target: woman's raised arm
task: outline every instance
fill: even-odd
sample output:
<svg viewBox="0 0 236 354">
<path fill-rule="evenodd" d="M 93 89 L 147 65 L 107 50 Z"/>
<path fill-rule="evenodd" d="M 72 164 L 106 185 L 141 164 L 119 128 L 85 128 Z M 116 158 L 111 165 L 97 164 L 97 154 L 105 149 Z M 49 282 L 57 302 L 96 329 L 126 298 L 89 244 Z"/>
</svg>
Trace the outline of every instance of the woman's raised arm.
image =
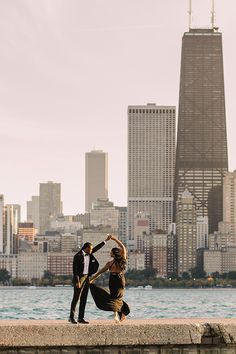
<svg viewBox="0 0 236 354">
<path fill-rule="evenodd" d="M 115 241 L 121 248 L 122 252 L 122 256 L 126 259 L 127 257 L 127 253 L 126 249 L 124 245 L 116 236 L 112 235 L 111 236 L 111 240 Z"/>
</svg>

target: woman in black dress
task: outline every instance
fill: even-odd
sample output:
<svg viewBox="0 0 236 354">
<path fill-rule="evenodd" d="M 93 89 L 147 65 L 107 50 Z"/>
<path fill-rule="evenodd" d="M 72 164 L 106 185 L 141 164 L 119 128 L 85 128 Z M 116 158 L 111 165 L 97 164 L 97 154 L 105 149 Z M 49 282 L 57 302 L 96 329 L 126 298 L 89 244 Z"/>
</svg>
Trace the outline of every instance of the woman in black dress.
<svg viewBox="0 0 236 354">
<path fill-rule="evenodd" d="M 106 311 L 114 311 L 114 316 L 115 322 L 118 323 L 125 320 L 130 311 L 128 304 L 122 299 L 123 297 L 125 286 L 125 281 L 124 272 L 127 260 L 127 254 L 126 249 L 122 242 L 115 237 L 112 234 L 110 239 L 115 241 L 119 247 L 112 248 L 111 253 L 112 261 L 107 262 L 105 266 L 94 275 L 90 280 L 90 290 L 96 305 L 100 309 Z M 94 280 L 98 278 L 102 274 L 108 270 L 110 271 L 109 284 L 109 288 L 110 292 L 93 284 Z"/>
</svg>

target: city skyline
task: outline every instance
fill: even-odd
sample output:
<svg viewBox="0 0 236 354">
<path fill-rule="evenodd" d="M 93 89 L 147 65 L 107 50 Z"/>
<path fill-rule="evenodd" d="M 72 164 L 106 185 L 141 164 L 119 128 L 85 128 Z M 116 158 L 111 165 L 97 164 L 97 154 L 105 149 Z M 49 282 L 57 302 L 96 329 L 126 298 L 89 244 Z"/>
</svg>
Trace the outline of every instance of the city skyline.
<svg viewBox="0 0 236 354">
<path fill-rule="evenodd" d="M 0 114 L 2 159 L 1 164 L 0 194 L 4 194 L 5 203 L 19 204 L 25 209 L 26 203 L 33 195 L 37 195 L 39 183 L 51 180 L 62 184 L 62 196 L 65 214 L 73 214 L 84 211 L 85 170 L 84 153 L 95 148 L 107 152 L 109 157 L 109 198 L 116 205 L 127 205 L 127 105 L 144 105 L 152 101 L 159 105 L 178 105 L 180 56 L 182 33 L 188 30 L 188 1 L 130 1 L 122 2 L 94 1 L 93 5 L 75 1 L 42 1 L 36 4 L 26 0 L 0 3 L 0 41 L 4 53 L 0 60 L 1 90 Z M 223 36 L 224 63 L 229 160 L 229 170 L 236 169 L 236 157 L 233 157 L 235 124 L 233 120 L 235 114 L 234 95 L 236 88 L 236 69 L 234 65 L 236 53 L 231 49 L 235 34 L 233 14 L 236 7 L 234 1 L 228 1 L 226 7 L 221 0 L 216 1 L 216 22 Z M 193 26 L 201 25 L 210 27 L 210 9 L 211 1 L 205 1 L 206 7 L 201 0 L 193 2 Z M 199 8 L 203 14 L 204 24 L 200 23 Z"/>
</svg>

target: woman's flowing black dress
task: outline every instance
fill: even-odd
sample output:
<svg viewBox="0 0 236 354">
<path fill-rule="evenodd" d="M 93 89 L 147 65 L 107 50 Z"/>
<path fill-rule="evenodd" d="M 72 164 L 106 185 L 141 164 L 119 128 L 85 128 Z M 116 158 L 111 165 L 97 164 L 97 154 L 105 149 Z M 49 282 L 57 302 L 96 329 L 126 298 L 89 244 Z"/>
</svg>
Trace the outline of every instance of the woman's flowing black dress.
<svg viewBox="0 0 236 354">
<path fill-rule="evenodd" d="M 128 304 L 122 299 L 123 297 L 125 286 L 125 278 L 123 273 L 116 273 L 110 272 L 109 287 L 110 293 L 105 289 L 97 286 L 93 284 L 90 284 L 91 293 L 97 307 L 102 310 L 109 311 L 118 312 L 120 317 L 122 313 L 127 316 L 130 312 Z"/>
</svg>

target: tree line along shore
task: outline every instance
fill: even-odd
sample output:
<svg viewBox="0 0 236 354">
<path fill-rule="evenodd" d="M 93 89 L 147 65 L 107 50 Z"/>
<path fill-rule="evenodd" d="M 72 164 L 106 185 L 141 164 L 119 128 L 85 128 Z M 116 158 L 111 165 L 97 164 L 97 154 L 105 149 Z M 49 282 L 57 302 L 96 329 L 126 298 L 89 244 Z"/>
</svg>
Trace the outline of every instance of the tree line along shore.
<svg viewBox="0 0 236 354">
<path fill-rule="evenodd" d="M 214 287 L 219 288 L 236 288 L 236 271 L 223 274 L 213 273 L 209 277 L 204 274 L 199 274 L 195 271 L 188 273 L 183 273 L 181 278 L 174 274 L 168 277 L 159 277 L 154 269 L 144 269 L 146 270 L 137 271 L 131 270 L 126 272 L 125 276 L 126 278 L 126 287 L 129 288 L 150 286 L 150 288 L 210 288 Z M 55 276 L 46 270 L 42 279 L 34 279 L 28 280 L 20 278 L 12 278 L 6 269 L 0 269 L 0 286 L 10 286 L 8 285 L 16 286 L 69 286 L 72 284 L 71 280 L 71 276 Z M 108 272 L 98 279 L 96 284 L 106 287 L 108 283 Z"/>
</svg>

